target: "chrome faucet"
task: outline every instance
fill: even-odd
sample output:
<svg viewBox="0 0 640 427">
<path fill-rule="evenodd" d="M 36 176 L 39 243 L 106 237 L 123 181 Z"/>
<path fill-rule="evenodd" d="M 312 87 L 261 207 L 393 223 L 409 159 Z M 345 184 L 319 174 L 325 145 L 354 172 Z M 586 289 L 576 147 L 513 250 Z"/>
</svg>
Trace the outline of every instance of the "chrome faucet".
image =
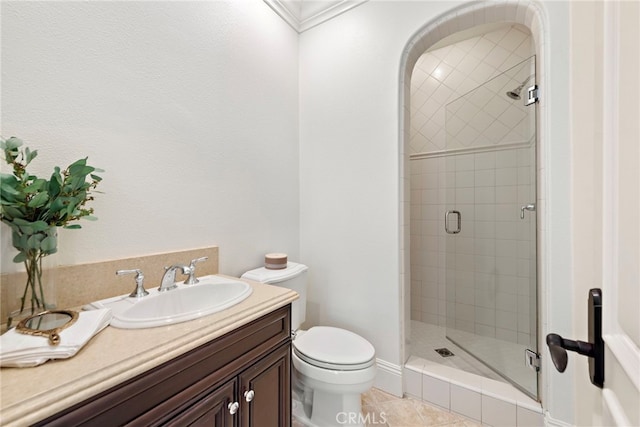
<svg viewBox="0 0 640 427">
<path fill-rule="evenodd" d="M 191 270 L 188 266 L 180 264 L 175 264 L 169 267 L 165 267 L 165 272 L 162 278 L 161 284 L 157 291 L 162 292 L 171 290 L 177 287 L 176 282 L 176 269 L 181 269 L 183 274 L 190 274 Z"/>
<path fill-rule="evenodd" d="M 199 280 L 195 277 L 196 267 L 196 263 L 198 263 L 206 260 L 209 258 L 206 256 L 203 257 L 191 260 L 188 269 L 189 267 L 189 272 L 184 274 L 189 274 L 189 277 L 184 282 L 184 284 L 190 285 L 199 283 Z"/>
<path fill-rule="evenodd" d="M 144 276 L 143 272 L 139 269 L 132 269 L 128 270 L 120 270 L 116 271 L 116 275 L 132 274 L 136 274 L 135 278 L 136 286 L 135 290 L 128 297 L 137 298 L 141 298 L 149 294 L 144 288 L 143 281 L 144 283 Z"/>
</svg>

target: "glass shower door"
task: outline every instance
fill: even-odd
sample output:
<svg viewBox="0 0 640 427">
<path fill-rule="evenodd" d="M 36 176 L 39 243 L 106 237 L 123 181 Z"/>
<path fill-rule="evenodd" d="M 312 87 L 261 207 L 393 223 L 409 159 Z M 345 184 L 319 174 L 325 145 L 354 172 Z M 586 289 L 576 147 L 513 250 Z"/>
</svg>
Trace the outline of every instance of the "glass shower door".
<svg viewBox="0 0 640 427">
<path fill-rule="evenodd" d="M 525 355 L 527 350 L 537 354 L 536 203 L 536 127 L 535 102 L 528 97 L 535 94 L 535 57 L 531 57 L 447 105 L 446 110 L 446 149 L 443 153 L 447 179 L 445 218 L 447 310 L 446 335 L 452 341 L 520 389 L 536 399 L 538 394 L 538 376 L 534 367 L 527 366 Z"/>
</svg>

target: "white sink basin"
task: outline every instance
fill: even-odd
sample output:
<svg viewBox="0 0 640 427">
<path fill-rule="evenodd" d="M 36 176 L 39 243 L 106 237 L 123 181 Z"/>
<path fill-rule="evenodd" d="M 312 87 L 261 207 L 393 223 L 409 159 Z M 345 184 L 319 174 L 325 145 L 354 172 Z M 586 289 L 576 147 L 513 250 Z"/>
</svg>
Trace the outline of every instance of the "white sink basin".
<svg viewBox="0 0 640 427">
<path fill-rule="evenodd" d="M 251 295 L 253 288 L 246 282 L 213 275 L 198 278 L 200 283 L 193 285 L 186 285 L 179 283 L 178 288 L 160 293 L 156 288 L 148 289 L 149 295 L 142 298 L 132 298 L 126 295 L 93 302 L 83 308 L 88 309 L 111 308 L 113 316 L 110 325 L 119 328 L 132 329 L 157 327 L 191 320 L 221 311 L 239 303 Z"/>
</svg>

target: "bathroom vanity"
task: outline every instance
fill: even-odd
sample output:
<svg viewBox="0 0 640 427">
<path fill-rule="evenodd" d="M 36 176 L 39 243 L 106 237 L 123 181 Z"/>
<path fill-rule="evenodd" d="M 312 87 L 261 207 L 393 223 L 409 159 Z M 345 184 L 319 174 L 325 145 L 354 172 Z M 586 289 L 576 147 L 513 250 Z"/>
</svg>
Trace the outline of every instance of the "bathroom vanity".
<svg viewBox="0 0 640 427">
<path fill-rule="evenodd" d="M 268 426 L 288 426 L 290 422 L 290 311 L 288 306 L 277 310 L 134 378 L 40 422 L 35 426 L 110 425 L 123 425 L 147 427 L 159 425 Z"/>
<path fill-rule="evenodd" d="M 253 282 L 254 293 L 248 298 L 232 308 L 196 320 L 159 328 L 126 330 L 109 327 L 97 335 L 73 359 L 50 361 L 39 367 L 22 369 L 12 368 L 1 370 L 2 403 L 0 425 L 70 426 L 75 425 L 185 426 L 190 425 L 240 426 L 289 426 L 291 422 L 290 302 L 297 298 L 297 294 L 289 290 Z"/>
</svg>

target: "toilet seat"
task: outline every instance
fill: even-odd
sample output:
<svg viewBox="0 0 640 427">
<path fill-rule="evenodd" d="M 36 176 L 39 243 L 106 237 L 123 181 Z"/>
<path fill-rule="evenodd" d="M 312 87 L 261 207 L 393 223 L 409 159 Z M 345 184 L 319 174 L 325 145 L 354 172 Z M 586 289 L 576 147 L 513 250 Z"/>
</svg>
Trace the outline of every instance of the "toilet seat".
<svg viewBox="0 0 640 427">
<path fill-rule="evenodd" d="M 317 326 L 298 334 L 293 343 L 294 353 L 302 360 L 314 366 L 326 369 L 341 371 L 351 371 L 365 369 L 374 364 L 375 349 L 367 340 L 352 332 L 339 328 L 323 326 Z"/>
</svg>

